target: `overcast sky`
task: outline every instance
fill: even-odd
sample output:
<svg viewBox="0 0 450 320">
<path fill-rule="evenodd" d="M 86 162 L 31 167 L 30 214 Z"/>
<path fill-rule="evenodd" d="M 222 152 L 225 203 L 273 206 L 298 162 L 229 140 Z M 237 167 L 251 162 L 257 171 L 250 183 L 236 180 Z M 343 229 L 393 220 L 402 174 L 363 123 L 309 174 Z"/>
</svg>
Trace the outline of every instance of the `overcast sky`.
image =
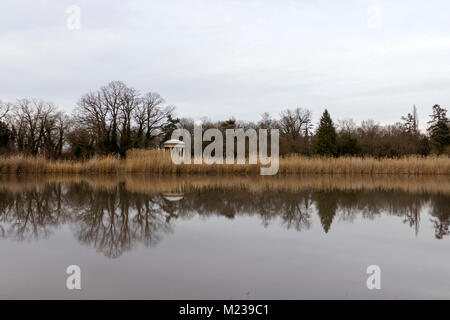
<svg viewBox="0 0 450 320">
<path fill-rule="evenodd" d="M 433 105 L 437 103 L 449 108 L 450 102 L 450 2 L 445 0 L 409 1 L 312 1 L 300 0 L 230 1 L 200 0 L 178 1 L 43 1 L 0 0 L 0 100 L 8 101 L 29 96 L 53 101 L 66 110 L 71 110 L 82 94 L 115 80 L 120 80 L 142 92 L 151 91 L 160 93 L 168 103 L 176 105 L 178 115 L 183 117 L 221 119 L 233 116 L 239 119 L 258 120 L 265 110 L 276 117 L 282 109 L 299 107 L 312 109 L 316 122 L 326 106 L 334 119 L 353 118 L 358 122 L 370 118 L 382 123 L 394 122 L 417 105 L 422 127 Z M 80 29 L 73 29 L 73 13 L 66 12 L 70 4 L 81 8 Z"/>
</svg>

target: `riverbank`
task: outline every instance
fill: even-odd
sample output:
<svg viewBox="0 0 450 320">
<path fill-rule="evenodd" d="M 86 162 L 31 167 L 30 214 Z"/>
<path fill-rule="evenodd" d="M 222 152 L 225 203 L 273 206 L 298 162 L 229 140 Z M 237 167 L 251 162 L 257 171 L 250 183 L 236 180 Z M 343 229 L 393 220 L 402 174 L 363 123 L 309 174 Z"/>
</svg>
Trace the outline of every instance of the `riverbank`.
<svg viewBox="0 0 450 320">
<path fill-rule="evenodd" d="M 201 164 L 188 164 L 176 165 L 171 161 L 169 153 L 152 150 L 132 150 L 124 160 L 115 156 L 95 157 L 84 161 L 62 160 L 48 160 L 42 157 L 35 157 L 19 155 L 0 157 L 0 174 L 137 174 L 168 174 L 191 175 L 203 174 L 216 175 L 259 175 L 262 165 L 238 164 L 211 165 Z M 450 175 L 450 156 L 431 156 L 427 157 L 413 156 L 398 158 L 386 158 L 378 159 L 367 157 L 312 158 L 294 155 L 292 156 L 280 157 L 278 175 L 321 174 L 361 174 L 365 175 L 384 174 L 429 175 Z"/>
</svg>

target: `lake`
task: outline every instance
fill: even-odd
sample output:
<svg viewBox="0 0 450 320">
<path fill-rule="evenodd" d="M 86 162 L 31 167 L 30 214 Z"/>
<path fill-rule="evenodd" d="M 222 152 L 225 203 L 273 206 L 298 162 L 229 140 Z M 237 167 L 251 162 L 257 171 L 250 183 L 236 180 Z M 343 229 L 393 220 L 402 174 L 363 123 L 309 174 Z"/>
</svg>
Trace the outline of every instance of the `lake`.
<svg viewBox="0 0 450 320">
<path fill-rule="evenodd" d="M 98 177 L 42 176 L 25 177 L 1 176 L 0 185 L 0 298 L 78 299 L 82 298 L 165 299 L 375 299 L 450 298 L 450 182 L 447 176 L 414 177 L 398 176 L 207 177 L 107 176 Z M 81 290 L 67 290 L 68 265 L 78 265 L 81 271 Z M 369 276 L 366 269 L 372 265 L 380 266 L 381 274 L 381 289 L 369 290 L 366 283 Z"/>
</svg>

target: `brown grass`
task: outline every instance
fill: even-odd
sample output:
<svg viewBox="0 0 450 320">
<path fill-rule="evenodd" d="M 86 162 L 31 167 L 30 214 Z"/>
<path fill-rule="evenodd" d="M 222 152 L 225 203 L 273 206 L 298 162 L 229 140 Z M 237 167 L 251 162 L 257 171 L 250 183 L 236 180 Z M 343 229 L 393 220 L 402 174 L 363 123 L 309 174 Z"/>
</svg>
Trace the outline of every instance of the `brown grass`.
<svg viewBox="0 0 450 320">
<path fill-rule="evenodd" d="M 20 155 L 5 157 L 0 157 L 0 173 L 5 174 L 134 174 L 138 173 L 163 174 L 180 174 L 246 175 L 259 174 L 261 165 L 237 164 L 225 165 L 187 164 L 177 165 L 173 164 L 170 158 L 170 154 L 155 150 L 130 150 L 125 160 L 115 156 L 95 157 L 86 161 L 54 160 L 47 160 L 41 157 L 33 157 Z M 450 158 L 446 156 L 431 156 L 427 157 L 413 156 L 392 159 L 388 158 L 381 159 L 353 157 L 327 158 L 311 158 L 295 155 L 280 158 L 278 175 L 318 174 L 356 174 L 360 175 L 387 174 L 430 175 L 450 175 Z"/>
</svg>

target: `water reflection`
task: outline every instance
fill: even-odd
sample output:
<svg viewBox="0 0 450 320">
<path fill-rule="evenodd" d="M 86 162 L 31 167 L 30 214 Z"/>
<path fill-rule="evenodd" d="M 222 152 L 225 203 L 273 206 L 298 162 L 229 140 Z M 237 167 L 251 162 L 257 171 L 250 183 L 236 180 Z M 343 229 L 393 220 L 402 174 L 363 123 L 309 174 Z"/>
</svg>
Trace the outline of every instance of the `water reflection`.
<svg viewBox="0 0 450 320">
<path fill-rule="evenodd" d="M 420 230 L 421 212 L 425 209 L 430 215 L 436 239 L 449 235 L 450 213 L 450 191 L 445 178 L 432 178 L 426 181 L 419 181 L 415 178 L 400 180 L 395 183 L 391 180 L 378 182 L 372 179 L 363 182 L 365 178 L 350 180 L 346 178 L 320 178 L 314 177 L 265 179 L 243 178 L 236 179 L 210 178 L 189 179 L 148 177 L 144 178 L 107 178 L 99 179 L 65 178 L 43 179 L 36 177 L 32 179 L 19 180 L 10 178 L 1 180 L 0 197 L 0 238 L 22 241 L 48 238 L 56 228 L 69 223 L 78 242 L 96 249 L 107 257 L 115 258 L 132 249 L 139 243 L 148 246 L 156 246 L 167 233 L 173 232 L 175 223 L 180 220 L 189 219 L 196 215 L 204 217 L 221 216 L 231 219 L 241 216 L 257 216 L 265 227 L 275 221 L 280 221 L 285 228 L 301 231 L 310 229 L 314 215 L 318 216 L 323 230 L 326 234 L 340 221 L 351 222 L 359 215 L 366 219 L 373 219 L 383 214 L 396 216 L 417 234 Z M 341 181 L 341 188 L 335 181 Z"/>
</svg>

